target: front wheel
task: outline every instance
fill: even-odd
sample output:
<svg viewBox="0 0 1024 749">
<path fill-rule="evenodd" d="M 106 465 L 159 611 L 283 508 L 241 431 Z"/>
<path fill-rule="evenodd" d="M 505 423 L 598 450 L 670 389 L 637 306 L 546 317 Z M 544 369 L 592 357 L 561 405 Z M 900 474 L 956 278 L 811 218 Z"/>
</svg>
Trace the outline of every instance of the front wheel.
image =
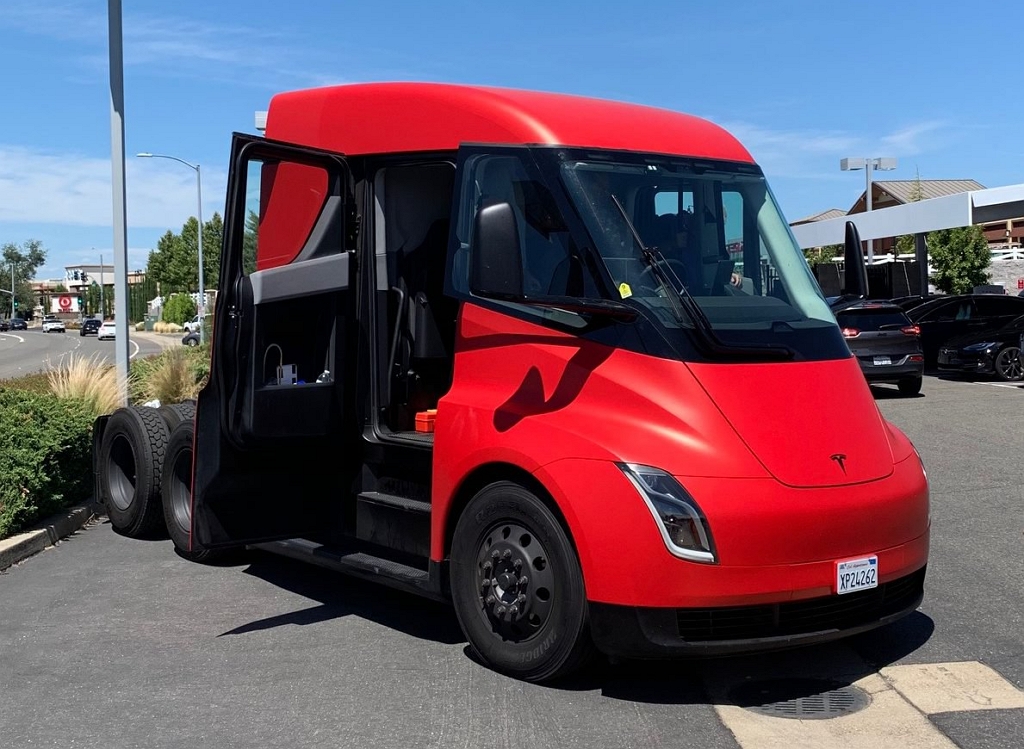
<svg viewBox="0 0 1024 749">
<path fill-rule="evenodd" d="M 1006 346 L 997 355 L 994 364 L 995 373 L 1001 379 L 1005 381 L 1021 381 L 1024 377 L 1024 358 L 1022 358 L 1022 352 L 1020 347 L 1014 346 Z"/>
<path fill-rule="evenodd" d="M 451 552 L 451 591 L 457 617 L 473 651 L 483 662 L 497 670 L 528 681 L 539 682 L 564 676 L 580 668 L 593 652 L 587 624 L 587 606 L 582 572 L 574 549 L 553 512 L 531 492 L 516 483 L 503 481 L 486 486 L 471 500 L 456 525 Z"/>
</svg>

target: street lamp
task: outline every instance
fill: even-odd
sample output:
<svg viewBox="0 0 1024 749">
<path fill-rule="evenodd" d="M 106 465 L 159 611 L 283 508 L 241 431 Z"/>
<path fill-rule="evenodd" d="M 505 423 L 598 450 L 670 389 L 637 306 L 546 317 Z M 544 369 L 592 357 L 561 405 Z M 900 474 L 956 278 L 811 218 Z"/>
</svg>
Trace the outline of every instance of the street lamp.
<svg viewBox="0 0 1024 749">
<path fill-rule="evenodd" d="M 866 211 L 870 212 L 872 208 L 872 173 L 875 169 L 882 170 L 894 170 L 897 166 L 897 158 L 882 157 L 880 158 L 845 158 L 840 160 L 840 168 L 844 171 L 850 171 L 864 169 L 866 174 Z M 867 239 L 867 264 L 872 264 L 874 260 L 873 239 Z"/>
<path fill-rule="evenodd" d="M 200 165 L 191 163 L 177 157 L 146 152 L 135 154 L 140 158 L 164 158 L 179 162 L 195 171 L 197 180 L 198 260 L 199 302 L 199 328 L 200 344 L 205 342 L 204 324 L 205 320 L 205 297 L 202 234 L 203 225 L 202 214 L 201 176 Z"/>
</svg>

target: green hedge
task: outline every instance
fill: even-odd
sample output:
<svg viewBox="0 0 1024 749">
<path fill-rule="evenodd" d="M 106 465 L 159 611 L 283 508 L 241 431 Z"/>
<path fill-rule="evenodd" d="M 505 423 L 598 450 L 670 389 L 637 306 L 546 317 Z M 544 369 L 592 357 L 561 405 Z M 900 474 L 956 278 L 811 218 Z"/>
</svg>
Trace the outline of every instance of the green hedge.
<svg viewBox="0 0 1024 749">
<path fill-rule="evenodd" d="M 0 387 L 0 538 L 19 532 L 32 523 L 65 507 L 89 499 L 92 491 L 91 437 L 92 416 L 84 405 L 74 401 L 62 400 L 53 395 Z"/>
</svg>

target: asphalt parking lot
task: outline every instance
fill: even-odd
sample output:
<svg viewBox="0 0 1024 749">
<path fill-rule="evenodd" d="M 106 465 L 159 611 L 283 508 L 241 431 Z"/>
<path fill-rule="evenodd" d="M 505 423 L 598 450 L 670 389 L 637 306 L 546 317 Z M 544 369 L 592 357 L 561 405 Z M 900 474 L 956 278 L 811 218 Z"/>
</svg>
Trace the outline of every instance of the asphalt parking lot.
<svg viewBox="0 0 1024 749">
<path fill-rule="evenodd" d="M 668 663 L 602 665 L 569 683 L 539 687 L 506 679 L 473 662 L 450 608 L 260 552 L 222 567 L 190 564 L 174 554 L 169 541 L 135 541 L 118 536 L 102 521 L 0 576 L 0 745 L 16 747 L 342 746 L 347 747 L 774 747 L 1019 747 L 1024 728 L 1024 590 L 1021 559 L 1024 525 L 1024 387 L 926 378 L 922 396 L 903 399 L 893 387 L 874 388 L 881 411 L 914 439 L 928 470 L 933 502 L 932 546 L 924 604 L 918 612 L 886 629 L 837 644 L 763 657 Z M 863 711 L 827 720 L 797 720 L 755 713 L 735 705 L 741 687 L 770 676 L 828 679 L 841 689 L 853 684 L 871 695 Z"/>
</svg>

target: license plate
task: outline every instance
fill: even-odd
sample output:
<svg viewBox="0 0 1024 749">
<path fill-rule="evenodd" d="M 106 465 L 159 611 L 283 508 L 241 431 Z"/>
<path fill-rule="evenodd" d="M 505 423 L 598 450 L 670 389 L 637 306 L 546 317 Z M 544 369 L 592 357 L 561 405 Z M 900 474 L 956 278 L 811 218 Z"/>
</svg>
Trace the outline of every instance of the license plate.
<svg viewBox="0 0 1024 749">
<path fill-rule="evenodd" d="M 878 566 L 877 555 L 863 558 L 840 561 L 836 563 L 836 593 L 840 595 L 857 591 L 875 588 L 878 586 Z"/>
<path fill-rule="evenodd" d="M 891 358 L 887 356 L 876 356 L 872 359 L 875 366 L 882 366 L 891 365 Z"/>
</svg>

